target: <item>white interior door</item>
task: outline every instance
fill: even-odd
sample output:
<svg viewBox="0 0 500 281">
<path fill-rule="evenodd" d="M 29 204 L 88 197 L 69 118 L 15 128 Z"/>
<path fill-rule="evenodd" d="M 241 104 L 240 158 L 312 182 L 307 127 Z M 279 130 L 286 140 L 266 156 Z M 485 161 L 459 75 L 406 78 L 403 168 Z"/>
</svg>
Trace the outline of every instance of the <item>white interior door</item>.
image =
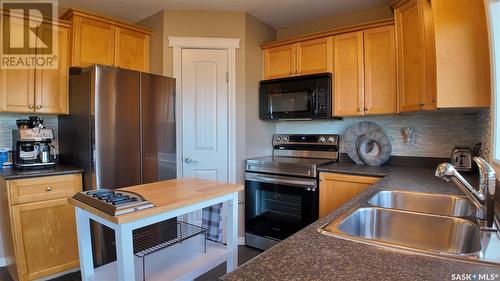
<svg viewBox="0 0 500 281">
<path fill-rule="evenodd" d="M 190 177 L 227 182 L 228 178 L 228 84 L 227 78 L 228 66 L 228 50 L 182 49 L 182 80 L 181 84 L 182 98 L 182 171 L 183 177 Z M 187 220 L 200 226 L 202 222 L 202 210 L 188 214 Z M 225 233 L 226 221 L 226 208 L 223 208 L 222 215 L 223 242 L 226 241 Z"/>
<path fill-rule="evenodd" d="M 228 112 L 228 84 L 226 76 L 228 69 L 227 50 L 187 49 L 182 49 L 182 123 L 183 177 L 191 177 L 228 182 L 228 122 L 227 118 Z"/>
</svg>

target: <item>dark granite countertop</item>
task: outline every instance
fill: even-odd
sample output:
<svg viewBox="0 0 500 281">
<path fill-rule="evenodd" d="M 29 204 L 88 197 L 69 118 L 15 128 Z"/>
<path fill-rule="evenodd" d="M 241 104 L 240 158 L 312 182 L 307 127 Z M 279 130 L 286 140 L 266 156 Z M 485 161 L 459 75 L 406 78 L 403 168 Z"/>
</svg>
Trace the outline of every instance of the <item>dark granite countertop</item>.
<svg viewBox="0 0 500 281">
<path fill-rule="evenodd" d="M 489 273 L 498 274 L 495 280 L 500 280 L 500 266 L 447 259 L 382 248 L 363 244 L 323 235 L 316 231 L 319 227 L 334 220 L 347 210 L 359 205 L 369 197 L 379 190 L 405 190 L 449 194 L 461 194 L 458 188 L 451 183 L 443 182 L 434 176 L 434 169 L 430 168 L 401 167 L 395 166 L 369 167 L 350 163 L 338 163 L 321 168 L 321 171 L 383 177 L 379 182 L 370 186 L 367 190 L 351 200 L 338 209 L 295 234 L 243 265 L 238 269 L 222 278 L 224 280 L 378 280 L 452 280 L 452 274 L 478 274 Z"/>
<path fill-rule="evenodd" d="M 57 164 L 54 168 L 46 169 L 23 170 L 19 170 L 12 168 L 4 169 L 0 169 L 0 175 L 3 179 L 8 180 L 20 179 L 27 178 L 49 176 L 64 175 L 68 174 L 83 173 L 83 169 L 72 166 L 64 164 Z"/>
</svg>

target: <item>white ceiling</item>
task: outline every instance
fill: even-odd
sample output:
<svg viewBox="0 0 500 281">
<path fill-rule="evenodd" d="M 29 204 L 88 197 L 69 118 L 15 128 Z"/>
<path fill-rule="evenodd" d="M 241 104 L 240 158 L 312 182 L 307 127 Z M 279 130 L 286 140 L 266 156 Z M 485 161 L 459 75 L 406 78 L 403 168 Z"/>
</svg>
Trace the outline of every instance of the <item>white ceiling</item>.
<svg viewBox="0 0 500 281">
<path fill-rule="evenodd" d="M 265 23 L 277 28 L 335 15 L 372 8 L 390 3 L 393 0 L 59 0 L 59 5 L 63 7 L 69 7 L 78 8 L 110 16 L 130 22 L 136 22 L 163 9 L 213 10 L 220 11 L 231 11 L 248 12 Z"/>
</svg>

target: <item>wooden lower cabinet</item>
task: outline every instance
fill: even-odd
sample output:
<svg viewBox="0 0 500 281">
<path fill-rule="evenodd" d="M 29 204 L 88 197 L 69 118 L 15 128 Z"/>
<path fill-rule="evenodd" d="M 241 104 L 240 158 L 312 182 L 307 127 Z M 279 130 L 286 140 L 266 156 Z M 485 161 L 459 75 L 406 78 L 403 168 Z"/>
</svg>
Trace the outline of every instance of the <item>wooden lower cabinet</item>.
<svg viewBox="0 0 500 281">
<path fill-rule="evenodd" d="M 348 201 L 366 189 L 370 185 L 377 182 L 380 178 L 332 173 L 320 173 L 319 202 L 319 218 L 322 218 Z"/>
<path fill-rule="evenodd" d="M 2 212 L 8 211 L 10 222 L 1 226 L 11 228 L 11 239 L 5 244 L 7 253 L 15 256 L 15 263 L 8 267 L 13 278 L 20 281 L 37 279 L 79 267 L 79 261 L 74 207 L 67 202 L 68 197 L 82 190 L 82 179 L 80 174 L 33 178 L 7 181 L 2 181 L 2 196 L 2 204 L 6 197 L 8 206 L 2 206 Z M 19 191 L 25 187 L 29 189 L 30 198 L 43 198 L 43 200 L 29 200 L 32 202 L 19 204 L 13 203 L 13 198 L 19 197 Z M 64 182 L 64 192 L 57 191 Z M 68 189 L 73 191 L 68 193 Z"/>
</svg>

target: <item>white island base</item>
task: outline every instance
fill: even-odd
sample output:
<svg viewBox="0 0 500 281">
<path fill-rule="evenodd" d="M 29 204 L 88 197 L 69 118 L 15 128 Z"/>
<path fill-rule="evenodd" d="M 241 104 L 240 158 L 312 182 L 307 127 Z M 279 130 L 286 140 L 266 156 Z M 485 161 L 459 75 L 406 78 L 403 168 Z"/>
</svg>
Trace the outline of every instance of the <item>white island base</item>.
<svg viewBox="0 0 500 281">
<path fill-rule="evenodd" d="M 203 239 L 200 235 L 182 242 L 154 253 L 145 257 L 145 280 L 152 281 L 179 280 L 192 280 L 226 261 L 229 253 L 225 246 L 215 242 L 207 241 L 207 252 L 204 253 Z M 95 281 L 114 280 L 118 280 L 117 273 L 117 263 L 113 262 L 97 268 L 96 267 L 94 274 L 89 280 Z M 136 281 L 144 280 L 142 273 L 143 267 L 142 258 L 134 257 Z"/>
<path fill-rule="evenodd" d="M 183 206 L 176 209 L 165 206 L 156 213 L 154 209 L 136 212 L 144 212 L 145 216 L 131 215 L 134 219 L 120 221 L 86 205 L 70 200 L 76 207 L 77 229 L 81 273 L 83 281 L 136 281 L 143 280 L 143 258 L 136 257 L 133 252 L 133 230 L 179 216 L 223 202 L 227 210 L 227 222 L 226 233 L 227 245 L 207 241 L 207 250 L 205 254 L 203 235 L 199 235 L 144 257 L 145 275 L 145 280 L 191 280 L 227 261 L 227 272 L 233 271 L 237 266 L 238 195 L 238 191 L 243 188 L 239 188 L 214 197 L 197 200 L 189 199 L 186 204 L 175 204 Z M 117 261 L 102 266 L 94 269 L 92 252 L 90 219 L 115 230 Z"/>
</svg>

